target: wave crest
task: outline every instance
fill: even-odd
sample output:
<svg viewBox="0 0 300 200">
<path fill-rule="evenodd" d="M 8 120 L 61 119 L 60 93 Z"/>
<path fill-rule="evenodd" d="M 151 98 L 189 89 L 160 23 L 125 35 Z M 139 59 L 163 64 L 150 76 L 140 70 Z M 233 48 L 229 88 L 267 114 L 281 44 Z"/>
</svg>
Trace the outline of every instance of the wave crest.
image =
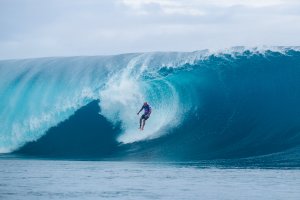
<svg viewBox="0 0 300 200">
<path fill-rule="evenodd" d="M 101 114 L 114 124 L 121 124 L 122 132 L 116 140 L 126 144 L 139 141 L 147 143 L 148 139 L 162 140 L 168 138 L 165 142 L 155 145 L 156 151 L 165 156 L 173 152 L 184 157 L 202 158 L 211 155 L 223 157 L 238 156 L 248 156 L 274 152 L 294 147 L 300 144 L 299 139 L 299 110 L 298 101 L 300 97 L 300 55 L 298 47 L 279 47 L 271 49 L 238 47 L 218 52 L 212 52 L 208 50 L 185 53 L 140 53 L 115 56 L 60 58 L 52 58 L 0 61 L 0 94 L 2 98 L 0 104 L 0 115 L 3 119 L 0 125 L 0 152 L 10 152 L 18 148 L 27 142 L 37 140 L 50 128 L 69 118 L 76 110 L 94 100 L 100 100 Z M 136 113 L 146 99 L 153 108 L 153 113 L 147 123 L 145 132 L 138 132 L 138 118 Z M 180 146 L 181 152 L 176 150 Z"/>
</svg>

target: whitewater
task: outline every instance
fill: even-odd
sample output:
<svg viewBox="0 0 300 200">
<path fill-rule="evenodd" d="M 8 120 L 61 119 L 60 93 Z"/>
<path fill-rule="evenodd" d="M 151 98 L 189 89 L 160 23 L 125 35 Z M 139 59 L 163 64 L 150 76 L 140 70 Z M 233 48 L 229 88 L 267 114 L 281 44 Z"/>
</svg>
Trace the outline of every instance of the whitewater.
<svg viewBox="0 0 300 200">
<path fill-rule="evenodd" d="M 112 136 L 109 141 L 105 139 L 89 141 L 90 146 L 98 146 L 96 150 L 88 150 L 85 156 L 91 155 L 95 157 L 137 159 L 193 160 L 214 159 L 260 158 L 267 155 L 295 159 L 299 159 L 300 131 L 300 51 L 298 47 L 249 48 L 244 47 L 236 47 L 219 51 L 206 50 L 191 52 L 168 52 L 134 53 L 110 56 L 57 57 L 0 61 L 0 153 L 9 153 L 20 152 L 26 155 L 29 151 L 33 156 L 45 151 L 44 156 L 49 156 L 45 148 L 49 131 L 53 129 L 58 130 L 67 120 L 71 127 L 76 125 L 72 120 L 74 115 L 91 121 L 99 119 L 98 129 L 92 127 L 89 131 L 84 131 L 85 137 L 89 137 L 89 134 L 99 135 L 108 134 Z M 148 101 L 154 111 L 143 132 L 138 131 L 138 118 L 136 114 L 144 101 Z M 80 111 L 86 109 L 98 115 L 82 116 Z M 105 153 L 100 147 L 106 143 L 111 144 L 110 150 Z M 76 137 L 76 130 L 72 136 L 57 135 L 57 141 L 64 137 Z M 59 148 L 56 155 L 64 155 L 65 148 Z M 43 137 L 45 142 L 35 146 Z M 76 151 L 67 154 L 76 157 Z M 109 128 L 101 127 L 104 123 Z"/>
</svg>

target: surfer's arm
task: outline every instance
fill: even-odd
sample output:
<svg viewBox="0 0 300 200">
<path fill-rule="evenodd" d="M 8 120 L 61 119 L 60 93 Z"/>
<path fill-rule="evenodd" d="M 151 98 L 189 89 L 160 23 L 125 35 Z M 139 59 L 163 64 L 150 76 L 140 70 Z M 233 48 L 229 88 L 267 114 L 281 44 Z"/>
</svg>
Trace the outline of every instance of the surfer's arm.
<svg viewBox="0 0 300 200">
<path fill-rule="evenodd" d="M 143 110 L 144 106 L 143 105 L 137 114 L 138 116 L 139 114 L 139 113 Z"/>
</svg>

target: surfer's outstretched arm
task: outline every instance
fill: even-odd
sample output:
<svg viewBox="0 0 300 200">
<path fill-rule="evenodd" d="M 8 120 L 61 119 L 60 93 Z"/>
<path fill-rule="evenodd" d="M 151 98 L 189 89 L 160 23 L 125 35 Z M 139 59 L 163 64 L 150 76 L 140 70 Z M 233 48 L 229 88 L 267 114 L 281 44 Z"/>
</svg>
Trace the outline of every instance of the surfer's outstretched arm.
<svg viewBox="0 0 300 200">
<path fill-rule="evenodd" d="M 139 114 L 143 109 L 143 105 L 137 114 L 138 116 Z"/>
</svg>

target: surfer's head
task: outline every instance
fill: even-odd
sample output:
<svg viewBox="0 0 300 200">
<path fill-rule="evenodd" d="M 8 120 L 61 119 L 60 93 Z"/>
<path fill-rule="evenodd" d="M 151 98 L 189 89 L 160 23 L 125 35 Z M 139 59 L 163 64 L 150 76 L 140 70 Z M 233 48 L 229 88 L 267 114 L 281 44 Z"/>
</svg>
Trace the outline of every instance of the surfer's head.
<svg viewBox="0 0 300 200">
<path fill-rule="evenodd" d="M 144 106 L 148 105 L 148 103 L 146 102 L 144 102 Z"/>
</svg>

